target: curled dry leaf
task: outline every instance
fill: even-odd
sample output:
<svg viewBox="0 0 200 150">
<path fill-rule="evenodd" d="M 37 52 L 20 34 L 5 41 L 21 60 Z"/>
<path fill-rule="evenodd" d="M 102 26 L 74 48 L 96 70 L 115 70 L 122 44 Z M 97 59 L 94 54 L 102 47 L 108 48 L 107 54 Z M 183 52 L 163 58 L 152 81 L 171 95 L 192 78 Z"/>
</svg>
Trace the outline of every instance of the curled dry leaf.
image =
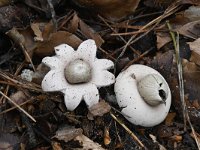
<svg viewBox="0 0 200 150">
<path fill-rule="evenodd" d="M 159 150 L 167 150 L 165 147 L 158 142 L 156 136 L 152 135 L 154 134 L 149 134 L 150 138 L 154 141 L 153 142 L 158 144 L 159 146 Z"/>
<path fill-rule="evenodd" d="M 200 37 L 200 27 L 199 23 L 200 25 L 200 20 L 196 21 L 190 22 L 175 30 L 177 31 L 181 34 L 187 37 L 189 37 L 195 39 L 199 37 Z"/>
<path fill-rule="evenodd" d="M 32 58 L 32 57 L 34 50 L 36 47 L 37 46 L 35 42 L 34 42 L 32 30 L 29 28 L 28 28 L 24 30 L 19 30 L 15 28 L 13 28 L 6 33 L 16 44 L 17 44 L 28 53 L 30 58 Z M 29 62 L 30 62 L 30 59 L 26 56 L 28 55 L 24 54 L 26 57 L 26 61 Z"/>
<path fill-rule="evenodd" d="M 82 135 L 83 130 L 80 128 L 75 128 L 71 126 L 66 126 L 62 127 L 56 131 L 56 135 L 53 137 L 56 138 L 59 140 L 62 140 L 66 142 L 67 142 L 73 139 L 78 136 Z"/>
<path fill-rule="evenodd" d="M 11 95 L 10 97 L 13 101 L 19 105 L 20 104 L 25 102 L 26 100 L 27 102 L 27 96 L 24 92 L 20 91 L 17 91 L 17 92 Z"/>
<path fill-rule="evenodd" d="M 198 65 L 200 65 L 200 38 L 198 38 L 198 39 L 192 42 L 188 42 L 191 52 L 192 50 L 190 61 L 191 61 L 197 64 Z"/>
<path fill-rule="evenodd" d="M 89 149 L 94 150 L 106 150 L 100 146 L 102 145 L 100 145 L 97 143 L 96 143 L 84 135 L 83 134 L 78 136 L 77 136 L 74 140 L 79 142 L 82 146 L 82 148 L 77 148 L 74 150 L 91 150 Z"/>
<path fill-rule="evenodd" d="M 169 35 L 169 33 L 159 32 L 156 33 L 157 41 L 157 49 L 160 49 L 161 48 L 166 44 L 171 41 L 171 39 Z"/>
<path fill-rule="evenodd" d="M 110 111 L 111 107 L 110 105 L 103 100 L 98 103 L 90 107 L 89 110 L 88 118 L 91 120 L 93 120 L 93 117 L 98 116 L 102 116 Z"/>
<path fill-rule="evenodd" d="M 0 149 L 2 150 L 6 149 L 4 150 L 9 150 L 18 149 L 19 147 L 19 139 L 18 137 L 13 135 L 13 134 L 2 133 L 2 132 L 1 130 L 0 139 Z"/>
<path fill-rule="evenodd" d="M 105 1 L 99 0 L 89 0 L 91 1 L 85 0 L 73 0 L 73 2 L 80 6 L 84 7 L 88 9 L 91 9 L 91 11 L 95 11 L 99 13 L 109 19 L 113 20 L 117 20 L 121 19 L 134 12 L 138 5 L 140 1 L 141 0 L 128 0 L 124 1 L 118 0 L 103 0 Z"/>
<path fill-rule="evenodd" d="M 89 39 L 93 39 L 95 42 L 98 48 L 100 46 L 104 43 L 104 41 L 98 33 L 94 31 L 91 27 L 86 24 L 81 20 L 79 22 L 80 29 L 81 31 L 84 35 L 85 36 Z"/>
<path fill-rule="evenodd" d="M 81 39 L 80 39 L 75 35 L 71 33 L 64 31 L 57 31 L 59 32 L 52 33 L 49 39 L 49 40 L 41 42 L 38 42 L 37 45 L 37 49 L 35 50 L 35 54 L 39 55 L 40 56 L 46 56 L 52 54 L 54 51 L 54 47 L 55 47 L 63 43 L 67 44 L 71 46 L 76 49 L 79 46 L 82 41 Z"/>
<path fill-rule="evenodd" d="M 189 7 L 186 11 L 185 9 L 184 16 L 185 17 L 187 18 L 191 21 L 195 21 L 200 20 L 200 6 L 193 6 Z"/>
<path fill-rule="evenodd" d="M 176 117 L 176 113 L 172 112 L 168 114 L 165 120 L 165 124 L 168 126 L 172 125 L 175 117 Z"/>
<path fill-rule="evenodd" d="M 16 3 L 16 5 L 10 5 L 2 7 L 0 7 L 0 31 L 2 32 L 6 32 L 12 28 L 15 27 L 23 27 L 27 24 L 29 24 L 30 19 L 32 15 L 30 9 L 21 3 L 19 7 Z M 5 2 L 7 1 L 5 0 L 0 0 L 0 5 Z M 11 0 L 6 0 L 10 2 L 11 2 Z M 14 1 L 16 0 L 12 0 L 12 3 Z"/>
</svg>

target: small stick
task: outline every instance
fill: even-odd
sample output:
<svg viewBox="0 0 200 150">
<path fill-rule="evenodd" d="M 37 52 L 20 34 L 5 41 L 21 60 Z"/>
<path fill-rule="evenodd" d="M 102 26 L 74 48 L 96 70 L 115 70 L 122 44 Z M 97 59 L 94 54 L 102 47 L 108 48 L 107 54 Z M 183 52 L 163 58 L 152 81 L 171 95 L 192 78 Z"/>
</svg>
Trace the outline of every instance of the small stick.
<svg viewBox="0 0 200 150">
<path fill-rule="evenodd" d="M 144 148 L 145 148 L 144 144 L 140 141 L 136 135 L 123 123 L 122 122 L 121 120 L 117 119 L 117 118 L 114 114 L 110 112 L 111 117 L 123 127 L 128 133 L 129 134 L 130 134 L 133 139 L 138 142 L 141 147 Z"/>
<path fill-rule="evenodd" d="M 9 101 L 13 104 L 26 115 L 33 121 L 36 122 L 36 120 L 29 114 L 27 113 L 29 112 L 27 112 L 16 103 L 7 96 L 1 91 L 0 90 L 0 94 L 3 96 Z"/>
</svg>

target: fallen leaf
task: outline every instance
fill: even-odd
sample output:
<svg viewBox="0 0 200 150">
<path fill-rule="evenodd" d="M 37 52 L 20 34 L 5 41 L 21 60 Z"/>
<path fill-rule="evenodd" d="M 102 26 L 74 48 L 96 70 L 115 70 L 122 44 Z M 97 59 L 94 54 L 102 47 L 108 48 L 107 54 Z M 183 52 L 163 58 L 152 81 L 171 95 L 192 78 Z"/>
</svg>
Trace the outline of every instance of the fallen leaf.
<svg viewBox="0 0 200 150">
<path fill-rule="evenodd" d="M 174 112 L 172 113 L 168 113 L 168 114 L 165 120 L 165 124 L 168 126 L 172 125 L 175 117 L 176 115 L 176 113 Z"/>
<path fill-rule="evenodd" d="M 63 150 L 60 143 L 56 142 L 57 141 L 52 141 L 51 143 L 53 150 Z"/>
<path fill-rule="evenodd" d="M 102 116 L 110 111 L 111 107 L 110 105 L 103 100 L 100 101 L 100 102 L 90 107 L 89 110 L 88 118 L 91 120 L 92 119 L 93 121 L 93 117 L 98 116 Z"/>
<path fill-rule="evenodd" d="M 100 145 L 97 143 L 96 143 L 84 135 L 82 135 L 84 134 L 80 135 L 75 138 L 74 139 L 74 140 L 79 142 L 82 146 L 82 148 L 75 148 L 75 150 L 106 150 L 100 146 L 102 145 Z"/>
<path fill-rule="evenodd" d="M 68 28 L 67 28 L 70 33 L 74 33 L 78 30 L 80 18 L 78 17 L 76 13 L 75 13 L 73 17 L 68 26 Z"/>
<path fill-rule="evenodd" d="M 88 9 L 91 9 L 91 13 L 96 12 L 97 12 L 111 20 L 119 20 L 134 12 L 138 5 L 140 1 L 141 0 L 128 0 L 124 1 L 114 0 L 108 0 L 104 1 L 100 0 L 89 0 L 91 1 L 85 0 L 73 0 L 74 3 L 82 7 L 84 7 Z"/>
<path fill-rule="evenodd" d="M 200 20 L 200 6 L 193 6 L 189 7 L 186 11 L 185 9 L 184 16 L 185 17 L 187 18 L 191 21 L 195 21 Z"/>
<path fill-rule="evenodd" d="M 40 26 L 39 25 L 41 24 L 37 23 L 32 23 L 31 26 L 31 28 L 36 36 L 35 38 L 34 36 L 34 40 L 37 41 L 43 41 L 44 40 L 42 35 L 42 31 L 40 30 Z"/>
<path fill-rule="evenodd" d="M 104 42 L 104 41 L 98 33 L 94 31 L 91 27 L 86 24 L 81 20 L 79 22 L 80 29 L 81 31 L 84 35 L 85 36 L 89 39 L 91 39 L 95 40 L 97 47 L 100 47 Z"/>
<path fill-rule="evenodd" d="M 163 46 L 171 41 L 171 36 L 170 38 L 169 33 L 159 32 L 156 33 L 157 41 L 157 48 L 158 50 L 163 47 Z"/>
<path fill-rule="evenodd" d="M 200 20 L 196 21 L 190 22 L 186 24 L 181 27 L 176 29 L 176 31 L 177 31 L 181 34 L 187 37 L 195 39 L 199 37 L 200 37 Z"/>
<path fill-rule="evenodd" d="M 10 99 L 19 105 L 19 104 L 23 103 L 28 100 L 28 96 L 23 92 L 21 91 L 17 91 L 17 92 L 11 95 L 10 98 Z"/>
<path fill-rule="evenodd" d="M 24 30 L 19 30 L 15 28 L 13 28 L 6 33 L 16 44 L 17 44 L 23 49 L 23 53 L 24 51 L 28 51 L 27 52 L 29 56 L 27 56 L 24 52 L 24 55 L 26 59 L 27 62 L 30 62 L 30 58 L 32 58 L 32 56 L 36 47 L 36 44 L 34 40 L 32 30 L 29 28 L 28 28 Z"/>
<path fill-rule="evenodd" d="M 188 42 L 191 52 L 192 52 L 191 55 L 190 61 L 191 61 L 197 64 L 198 65 L 200 65 L 200 38 L 198 38 L 198 39 L 192 42 Z"/>
<path fill-rule="evenodd" d="M 69 45 L 76 49 L 80 44 L 83 41 L 80 39 L 75 35 L 71 33 L 64 31 L 57 31 L 59 32 L 52 33 L 49 39 L 49 40 L 41 42 L 38 42 L 37 45 L 37 49 L 35 50 L 35 54 L 41 56 L 45 56 L 50 55 L 54 53 L 54 47 L 55 47 L 61 44 L 65 44 L 64 43 Z"/>
<path fill-rule="evenodd" d="M 0 139 L 0 149 L 2 150 L 6 149 L 4 150 L 10 150 L 17 149 L 18 146 L 19 148 L 19 140 L 20 142 L 19 137 L 12 135 L 14 134 L 3 133 L 1 130 Z"/>
<path fill-rule="evenodd" d="M 74 139 L 78 136 L 82 135 L 83 130 L 80 128 L 75 128 L 71 126 L 65 126 L 60 128 L 56 131 L 56 135 L 53 137 L 56 138 L 59 140 L 62 140 L 66 142 L 70 141 L 70 140 Z"/>
<path fill-rule="evenodd" d="M 156 136 L 152 135 L 154 134 L 149 134 L 150 138 L 152 139 L 154 143 L 158 143 L 159 147 L 159 150 L 167 150 L 165 147 L 158 142 Z"/>
<path fill-rule="evenodd" d="M 196 5 L 200 5 L 200 1 L 196 0 L 181 0 L 180 3 L 183 4 L 189 4 Z"/>
</svg>

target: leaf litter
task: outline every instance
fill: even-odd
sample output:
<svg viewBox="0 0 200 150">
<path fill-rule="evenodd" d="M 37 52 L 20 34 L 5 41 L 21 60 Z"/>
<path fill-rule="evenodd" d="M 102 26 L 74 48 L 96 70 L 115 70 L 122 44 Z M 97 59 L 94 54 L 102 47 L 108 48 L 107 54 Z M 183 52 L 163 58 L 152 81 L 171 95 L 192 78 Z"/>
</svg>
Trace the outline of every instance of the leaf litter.
<svg viewBox="0 0 200 150">
<path fill-rule="evenodd" d="M 134 6 L 131 13 L 124 14 L 113 10 L 117 10 L 119 5 L 114 6 L 94 5 L 95 9 L 99 7 L 101 11 L 95 11 L 91 6 L 83 5 L 79 5 L 73 0 L 66 2 L 59 1 L 55 3 L 50 0 L 33 2 L 28 0 L 24 2 L 13 1 L 11 6 L 9 2 L 3 3 L 0 7 L 0 30 L 3 35 L 0 39 L 0 87 L 3 94 L 0 105 L 0 120 L 1 130 L 0 145 L 23 149 L 40 149 L 44 148 L 61 149 L 114 149 L 118 147 L 122 149 L 139 149 L 143 148 L 152 149 L 198 149 L 195 140 L 199 143 L 200 97 L 199 69 L 200 61 L 199 26 L 200 2 L 191 0 L 183 0 L 171 2 L 164 2 L 161 0 L 150 0 L 142 1 Z M 120 108 L 113 102 L 109 101 L 108 95 L 112 96 L 114 101 L 113 87 L 100 89 L 100 96 L 103 100 L 88 111 L 83 102 L 74 112 L 68 112 L 64 106 L 62 94 L 56 92 L 52 94 L 43 92 L 40 86 L 42 79 L 48 70 L 41 63 L 41 58 L 54 54 L 54 47 L 60 44 L 65 43 L 76 49 L 80 43 L 87 39 L 93 39 L 97 43 L 98 49 L 98 58 L 112 59 L 115 63 L 115 70 L 116 76 L 121 70 L 134 63 L 145 64 L 156 69 L 165 77 L 171 88 L 173 100 L 171 109 L 165 121 L 156 127 L 146 128 L 132 125 L 123 118 L 119 112 Z M 184 97 L 189 116 L 195 132 L 191 132 L 190 126 L 187 125 L 185 131 L 179 92 L 178 72 L 175 62 L 175 56 L 173 44 L 166 23 L 168 19 L 172 27 L 172 31 L 180 33 L 180 55 L 183 66 L 183 73 L 185 94 Z M 25 68 L 34 71 L 32 81 L 25 81 L 20 75 Z M 12 104 L 6 100 L 5 96 L 14 101 L 16 104 Z M 32 117 L 36 120 L 36 124 L 27 118 Z M 121 5 L 120 9 L 126 9 L 127 5 Z M 104 141 L 109 136 L 109 142 Z M 12 52 L 12 57 L 7 56 Z M 27 117 L 22 111 L 27 112 Z M 28 7 L 23 7 L 25 3 Z M 108 112 L 112 112 L 113 116 Z"/>
</svg>

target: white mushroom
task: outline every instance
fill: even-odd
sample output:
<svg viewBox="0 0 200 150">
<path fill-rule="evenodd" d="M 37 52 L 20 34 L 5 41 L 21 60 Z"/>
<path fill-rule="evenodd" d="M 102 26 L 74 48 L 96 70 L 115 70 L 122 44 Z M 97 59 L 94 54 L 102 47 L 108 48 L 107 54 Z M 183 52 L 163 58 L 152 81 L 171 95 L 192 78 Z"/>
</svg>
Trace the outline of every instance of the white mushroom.
<svg viewBox="0 0 200 150">
<path fill-rule="evenodd" d="M 74 110 L 79 104 L 83 99 L 89 108 L 90 107 L 99 102 L 99 93 L 98 88 L 105 86 L 109 86 L 115 82 L 115 76 L 106 69 L 110 69 L 115 65 L 112 61 L 105 59 L 96 59 L 96 52 L 97 48 L 94 40 L 86 40 L 80 44 L 77 50 L 75 50 L 67 44 L 62 44 L 56 47 L 55 46 L 55 51 L 56 55 L 51 57 L 46 57 L 41 61 L 51 69 L 45 76 L 42 82 L 42 89 L 49 92 L 56 91 L 60 91 L 64 94 L 65 104 L 68 110 Z"/>
<path fill-rule="evenodd" d="M 151 127 L 157 125 L 163 121 L 166 117 L 170 108 L 171 102 L 171 93 L 168 84 L 159 72 L 147 66 L 136 64 L 138 65 L 133 65 L 124 71 L 120 73 L 116 79 L 115 88 L 115 92 L 118 104 L 122 109 L 122 113 L 125 117 L 128 120 L 132 123 L 136 125 L 140 125 L 146 127 Z"/>
</svg>

